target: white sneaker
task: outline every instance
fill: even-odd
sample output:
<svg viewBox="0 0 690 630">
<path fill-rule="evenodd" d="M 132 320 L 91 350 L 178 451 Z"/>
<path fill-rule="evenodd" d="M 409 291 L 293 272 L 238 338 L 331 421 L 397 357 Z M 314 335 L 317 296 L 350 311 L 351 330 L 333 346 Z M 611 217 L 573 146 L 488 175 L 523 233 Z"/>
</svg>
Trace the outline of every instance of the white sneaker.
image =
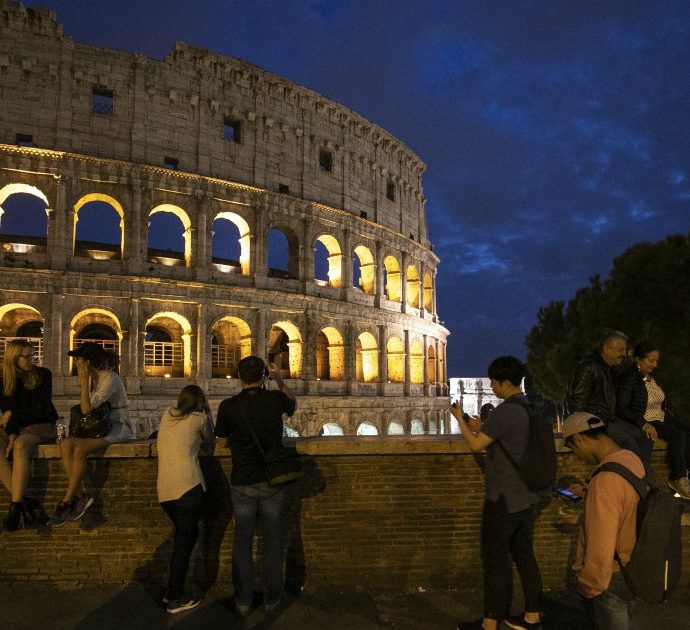
<svg viewBox="0 0 690 630">
<path fill-rule="evenodd" d="M 682 498 L 686 499 L 690 499 L 690 482 L 687 477 L 683 477 L 673 480 L 669 480 L 668 485 L 670 489 L 671 489 Z"/>
</svg>

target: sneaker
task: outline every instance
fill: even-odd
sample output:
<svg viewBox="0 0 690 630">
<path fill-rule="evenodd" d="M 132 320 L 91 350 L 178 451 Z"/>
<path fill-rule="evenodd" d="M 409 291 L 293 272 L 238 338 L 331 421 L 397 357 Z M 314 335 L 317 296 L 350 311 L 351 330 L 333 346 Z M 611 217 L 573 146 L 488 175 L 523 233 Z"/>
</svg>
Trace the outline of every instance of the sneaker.
<svg viewBox="0 0 690 630">
<path fill-rule="evenodd" d="M 530 622 L 526 620 L 524 614 L 517 616 L 510 616 L 503 621 L 508 628 L 512 628 L 518 630 L 529 630 L 537 628 L 541 626 L 541 620 L 537 622 Z"/>
<path fill-rule="evenodd" d="M 168 613 L 173 614 L 197 607 L 201 603 L 201 598 L 196 595 L 191 596 L 184 596 L 175 600 L 168 601 L 166 609 Z"/>
<path fill-rule="evenodd" d="M 74 502 L 70 501 L 71 502 L 59 502 L 54 513 L 50 518 L 47 523 L 48 526 L 53 527 L 60 527 L 66 524 L 70 519 L 70 515 L 72 511 Z"/>
<path fill-rule="evenodd" d="M 246 617 L 249 615 L 251 608 L 251 604 L 242 604 L 235 601 L 234 604 L 234 608 L 237 615 L 241 617 Z"/>
<path fill-rule="evenodd" d="M 672 490 L 682 498 L 686 499 L 690 499 L 690 482 L 687 477 L 683 477 L 673 480 L 669 480 L 668 483 L 669 488 Z"/>
<path fill-rule="evenodd" d="M 94 503 L 94 498 L 89 495 L 88 493 L 84 492 L 80 496 L 75 498 L 74 506 L 68 520 L 75 521 L 81 518 L 89 507 Z"/>
</svg>

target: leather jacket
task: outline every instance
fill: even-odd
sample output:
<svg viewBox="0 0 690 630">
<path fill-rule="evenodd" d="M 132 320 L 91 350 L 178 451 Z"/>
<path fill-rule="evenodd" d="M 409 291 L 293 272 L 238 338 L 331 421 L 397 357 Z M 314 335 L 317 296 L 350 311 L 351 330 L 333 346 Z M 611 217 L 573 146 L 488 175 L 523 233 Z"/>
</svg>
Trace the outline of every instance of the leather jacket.
<svg viewBox="0 0 690 630">
<path fill-rule="evenodd" d="M 636 364 L 634 364 L 624 371 L 618 376 L 616 390 L 616 412 L 617 416 L 631 423 L 641 427 L 645 424 L 644 414 L 646 412 L 648 397 L 647 389 L 642 376 Z"/>
<path fill-rule="evenodd" d="M 613 368 L 604 361 L 599 354 L 592 354 L 581 360 L 576 367 L 572 375 L 566 390 L 565 406 L 566 414 L 581 411 L 591 413 L 607 423 L 618 419 L 616 415 L 616 399 L 615 378 Z"/>
</svg>

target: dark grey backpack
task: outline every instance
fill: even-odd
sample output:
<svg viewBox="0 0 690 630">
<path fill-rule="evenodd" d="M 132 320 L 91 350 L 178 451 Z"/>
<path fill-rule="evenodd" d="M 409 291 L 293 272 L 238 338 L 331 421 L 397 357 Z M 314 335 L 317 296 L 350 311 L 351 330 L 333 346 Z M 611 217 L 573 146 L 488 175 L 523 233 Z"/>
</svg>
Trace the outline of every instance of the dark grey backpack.
<svg viewBox="0 0 690 630">
<path fill-rule="evenodd" d="M 681 540 L 681 508 L 676 499 L 669 494 L 660 490 L 647 479 L 641 479 L 621 464 L 610 462 L 604 464 L 597 469 L 594 475 L 607 471 L 616 473 L 624 478 L 634 487 L 640 498 L 637 510 L 637 538 L 628 564 L 621 567 L 624 578 L 634 595 L 650 603 L 658 603 L 664 601 L 669 591 L 678 583 L 681 572 L 682 545 Z"/>
</svg>

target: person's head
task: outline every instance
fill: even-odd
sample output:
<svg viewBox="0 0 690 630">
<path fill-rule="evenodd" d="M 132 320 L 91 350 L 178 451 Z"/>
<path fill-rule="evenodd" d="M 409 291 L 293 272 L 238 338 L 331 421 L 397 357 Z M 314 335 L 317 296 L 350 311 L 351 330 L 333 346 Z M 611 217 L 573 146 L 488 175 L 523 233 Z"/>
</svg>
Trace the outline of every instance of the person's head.
<svg viewBox="0 0 690 630">
<path fill-rule="evenodd" d="M 657 346 L 650 342 L 640 342 L 633 347 L 633 355 L 641 374 L 646 376 L 655 370 L 658 364 L 660 354 Z"/>
<path fill-rule="evenodd" d="M 519 389 L 526 372 L 523 364 L 516 358 L 512 356 L 503 356 L 495 359 L 490 365 L 488 369 L 488 375 L 493 392 L 499 398 L 504 399 L 509 396 L 514 394 Z"/>
<path fill-rule="evenodd" d="M 95 370 L 102 370 L 109 369 L 109 365 L 112 364 L 112 357 L 98 344 L 94 342 L 84 342 L 78 347 L 68 352 L 68 355 L 74 358 L 77 366 L 82 363 Z"/>
<path fill-rule="evenodd" d="M 599 346 L 599 353 L 603 360 L 610 366 L 620 365 L 626 357 L 628 345 L 628 337 L 622 331 L 611 330 L 603 337 Z"/>
<path fill-rule="evenodd" d="M 7 342 L 2 367 L 4 395 L 10 396 L 14 394 L 17 378 L 22 379 L 23 386 L 28 389 L 33 389 L 38 385 L 39 377 L 34 365 L 33 360 L 35 353 L 33 345 L 27 341 L 16 339 Z"/>
<path fill-rule="evenodd" d="M 257 356 L 252 355 L 242 359 L 238 364 L 238 375 L 243 384 L 250 385 L 262 384 L 263 380 L 267 373 L 267 369 L 263 360 Z"/>
<path fill-rule="evenodd" d="M 613 444 L 606 434 L 606 425 L 601 419 L 587 412 L 576 412 L 571 414 L 563 421 L 562 434 L 564 441 L 564 446 L 570 449 L 581 459 L 589 463 L 595 464 L 599 462 L 599 458 L 596 454 L 600 452 L 600 447 L 609 443 Z"/>
<path fill-rule="evenodd" d="M 492 403 L 487 403 L 481 406 L 479 414 L 481 421 L 486 421 L 489 417 L 495 408 Z"/>
<path fill-rule="evenodd" d="M 181 390 L 179 395 L 176 407 L 176 415 L 185 416 L 195 412 L 202 412 L 206 414 L 210 414 L 210 408 L 204 391 L 198 385 L 188 385 Z"/>
</svg>

